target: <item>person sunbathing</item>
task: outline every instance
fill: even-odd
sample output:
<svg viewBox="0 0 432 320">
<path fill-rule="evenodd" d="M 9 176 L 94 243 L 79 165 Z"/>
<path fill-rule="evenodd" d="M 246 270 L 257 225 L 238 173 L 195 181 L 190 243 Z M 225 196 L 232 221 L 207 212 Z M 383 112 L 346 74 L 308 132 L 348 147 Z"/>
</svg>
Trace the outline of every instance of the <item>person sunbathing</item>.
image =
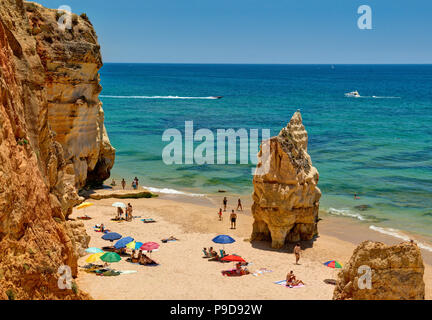
<svg viewBox="0 0 432 320">
<path fill-rule="evenodd" d="M 138 263 L 139 261 L 138 255 L 137 257 L 136 254 L 136 250 L 132 250 L 131 261 L 133 263 Z"/>
<path fill-rule="evenodd" d="M 286 283 L 287 286 L 292 287 L 302 284 L 303 285 L 305 285 L 303 281 L 301 280 L 297 280 L 295 275 L 294 275 L 293 271 L 289 271 L 291 272 L 287 274 Z"/>
<path fill-rule="evenodd" d="M 157 263 L 146 255 L 144 254 L 143 253 L 139 262 L 139 264 L 144 265 L 148 265 L 157 264 Z"/>
<path fill-rule="evenodd" d="M 204 246 L 203 251 L 204 255 L 206 258 L 210 258 L 212 256 L 210 254 Z"/>
</svg>

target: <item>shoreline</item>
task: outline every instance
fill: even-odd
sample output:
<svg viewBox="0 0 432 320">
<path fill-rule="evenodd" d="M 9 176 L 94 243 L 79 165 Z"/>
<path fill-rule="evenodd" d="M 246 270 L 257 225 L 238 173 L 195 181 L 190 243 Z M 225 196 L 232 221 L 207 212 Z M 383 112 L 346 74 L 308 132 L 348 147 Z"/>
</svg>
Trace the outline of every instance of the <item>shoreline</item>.
<svg viewBox="0 0 432 320">
<path fill-rule="evenodd" d="M 126 199 L 134 206 L 134 215 L 154 218 L 158 223 L 144 224 L 138 219 L 128 222 L 114 222 L 109 220 L 114 216 L 115 211 L 111 204 L 115 199 L 105 199 L 93 201 L 95 205 L 86 209 L 86 214 L 94 219 L 83 222 L 91 239 L 89 247 L 100 247 L 112 244 L 99 238 L 101 234 L 93 231 L 93 225 L 103 222 L 108 228 L 125 236 L 131 236 L 140 241 L 154 241 L 162 244 L 160 250 L 152 255 L 161 264 L 157 268 L 145 267 L 122 261 L 110 267 L 120 270 L 133 270 L 137 273 L 115 277 L 98 277 L 80 270 L 77 281 L 79 287 L 96 299 L 240 299 L 331 299 L 334 287 L 323 282 L 326 279 L 335 279 L 338 270 L 323 266 L 323 262 L 334 259 L 346 263 L 351 256 L 354 249 L 361 241 L 369 239 L 390 244 L 400 242 L 388 236 L 343 221 L 339 218 L 324 217 L 319 226 L 320 236 L 313 242 L 302 242 L 302 257 L 299 266 L 295 265 L 291 245 L 279 250 L 272 249 L 267 242 L 249 242 L 253 219 L 249 211 L 239 212 L 238 227 L 235 231 L 228 228 L 227 211 L 222 222 L 218 221 L 215 206 L 191 203 L 179 196 L 175 199 L 163 195 L 157 198 L 143 199 Z M 237 242 L 226 246 L 227 254 L 236 253 L 253 263 L 250 268 L 252 272 L 261 267 L 273 270 L 273 272 L 257 276 L 249 275 L 241 277 L 222 277 L 219 271 L 231 268 L 232 264 L 222 264 L 218 262 L 209 262 L 202 258 L 202 248 L 211 246 L 220 249 L 210 240 L 218 234 L 230 234 Z M 272 282 L 284 279 L 288 270 L 294 270 L 295 274 L 308 285 L 298 289 L 287 289 Z M 428 284 L 432 283 L 431 257 L 422 251 L 425 267 L 426 299 L 432 299 L 432 291 Z M 164 244 L 159 240 L 174 235 L 180 241 Z M 81 215 L 81 211 L 74 210 L 71 219 Z M 79 266 L 85 265 L 86 256 L 79 259 Z"/>
</svg>

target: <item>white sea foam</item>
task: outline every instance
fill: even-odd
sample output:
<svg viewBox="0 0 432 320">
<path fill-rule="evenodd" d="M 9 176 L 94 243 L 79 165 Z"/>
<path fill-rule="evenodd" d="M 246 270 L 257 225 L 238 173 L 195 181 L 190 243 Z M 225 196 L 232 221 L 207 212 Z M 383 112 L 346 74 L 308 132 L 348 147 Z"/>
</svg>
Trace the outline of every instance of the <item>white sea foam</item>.
<svg viewBox="0 0 432 320">
<path fill-rule="evenodd" d="M 328 213 L 333 215 L 340 216 L 352 217 L 362 221 L 366 221 L 368 219 L 366 218 L 360 214 L 356 213 L 353 212 L 348 209 L 344 209 L 329 208 Z"/>
<path fill-rule="evenodd" d="M 143 188 L 151 192 L 158 193 L 169 194 L 178 195 L 182 195 L 194 197 L 203 197 L 206 195 L 202 194 L 189 193 L 173 189 L 165 188 L 161 188 L 149 187 L 143 186 Z"/>
<path fill-rule="evenodd" d="M 217 99 L 219 98 L 214 96 L 202 97 L 191 97 L 171 96 L 126 96 L 106 95 L 100 95 L 100 97 L 105 98 L 127 99 L 207 99 L 212 100 Z"/>
<path fill-rule="evenodd" d="M 370 228 L 370 229 L 378 232 L 384 234 L 400 239 L 404 241 L 410 241 L 411 239 L 410 237 L 404 234 L 400 231 L 395 229 L 389 228 L 383 228 L 372 225 L 368 227 Z M 432 252 L 432 247 L 420 242 L 416 241 L 417 245 L 422 249 Z"/>
</svg>

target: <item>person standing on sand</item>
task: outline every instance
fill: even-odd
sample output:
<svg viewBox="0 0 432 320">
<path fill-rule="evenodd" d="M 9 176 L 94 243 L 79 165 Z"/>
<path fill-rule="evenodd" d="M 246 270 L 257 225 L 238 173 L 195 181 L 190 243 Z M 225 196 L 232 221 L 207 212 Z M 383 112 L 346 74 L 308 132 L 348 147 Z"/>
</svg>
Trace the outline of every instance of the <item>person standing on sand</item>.
<svg viewBox="0 0 432 320">
<path fill-rule="evenodd" d="M 227 203 L 227 199 L 225 196 L 223 200 L 224 212 L 226 212 Z"/>
<path fill-rule="evenodd" d="M 219 219 L 219 221 L 222 221 L 222 209 L 221 207 L 218 213 Z"/>
<path fill-rule="evenodd" d="M 124 177 L 121 182 L 121 184 L 124 191 L 126 184 L 126 180 L 125 182 Z"/>
<path fill-rule="evenodd" d="M 241 200 L 239 197 L 238 202 L 237 210 L 239 210 L 239 207 L 241 211 L 243 211 L 242 206 Z"/>
<path fill-rule="evenodd" d="M 233 209 L 232 212 L 230 216 L 231 224 L 231 229 L 236 229 L 236 223 L 237 215 L 234 211 Z"/>
<path fill-rule="evenodd" d="M 137 189 L 139 184 L 138 181 L 139 183 L 139 181 L 137 177 L 134 178 L 134 179 L 136 187 Z"/>
<path fill-rule="evenodd" d="M 134 190 L 138 188 L 137 187 L 135 179 L 132 181 L 132 187 Z"/>
<path fill-rule="evenodd" d="M 133 209 L 131 204 L 129 203 L 128 202 L 128 206 L 126 210 L 126 219 L 127 221 L 131 221 L 133 216 L 132 217 L 132 213 Z"/>
<path fill-rule="evenodd" d="M 300 258 L 300 254 L 301 250 L 300 243 L 297 243 L 294 248 L 294 252 L 296 259 L 296 263 L 298 266 L 299 262 L 298 264 Z"/>
</svg>

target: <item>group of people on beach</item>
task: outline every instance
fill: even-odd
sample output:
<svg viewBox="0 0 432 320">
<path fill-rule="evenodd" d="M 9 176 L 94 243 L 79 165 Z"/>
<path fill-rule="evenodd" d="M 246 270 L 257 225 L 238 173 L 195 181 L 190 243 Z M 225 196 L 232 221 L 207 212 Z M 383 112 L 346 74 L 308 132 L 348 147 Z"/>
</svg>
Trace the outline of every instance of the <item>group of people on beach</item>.
<svg viewBox="0 0 432 320">
<path fill-rule="evenodd" d="M 231 229 L 236 229 L 237 214 L 236 213 L 234 209 L 232 209 L 232 211 L 230 215 Z M 236 211 L 243 211 L 241 200 L 239 197 L 237 207 Z M 224 197 L 223 202 L 223 207 L 224 207 L 223 211 L 226 212 L 228 200 L 227 197 Z M 218 213 L 219 221 L 223 221 L 223 217 L 222 208 L 220 208 Z"/>
<path fill-rule="evenodd" d="M 139 179 L 136 177 L 135 177 L 132 182 L 131 185 L 134 190 L 138 189 L 139 183 Z M 126 186 L 126 182 L 124 178 L 122 178 L 121 183 L 122 189 L 124 190 Z M 113 177 L 111 184 L 111 186 L 115 186 L 117 185 L 115 180 Z"/>
<path fill-rule="evenodd" d="M 141 250 L 136 250 L 132 250 L 132 255 L 131 253 L 130 261 L 133 263 L 138 263 L 142 265 L 146 265 L 157 264 L 156 262 L 149 257 Z M 137 251 L 138 251 L 138 255 L 137 252 Z"/>
<path fill-rule="evenodd" d="M 125 210 L 125 212 L 124 213 L 122 207 L 117 207 L 117 213 L 116 220 L 121 220 L 123 219 L 122 215 L 125 213 L 125 217 L 124 219 L 127 221 L 131 221 L 133 216 L 132 214 L 133 210 L 133 208 L 131 204 L 129 202 Z"/>
</svg>

